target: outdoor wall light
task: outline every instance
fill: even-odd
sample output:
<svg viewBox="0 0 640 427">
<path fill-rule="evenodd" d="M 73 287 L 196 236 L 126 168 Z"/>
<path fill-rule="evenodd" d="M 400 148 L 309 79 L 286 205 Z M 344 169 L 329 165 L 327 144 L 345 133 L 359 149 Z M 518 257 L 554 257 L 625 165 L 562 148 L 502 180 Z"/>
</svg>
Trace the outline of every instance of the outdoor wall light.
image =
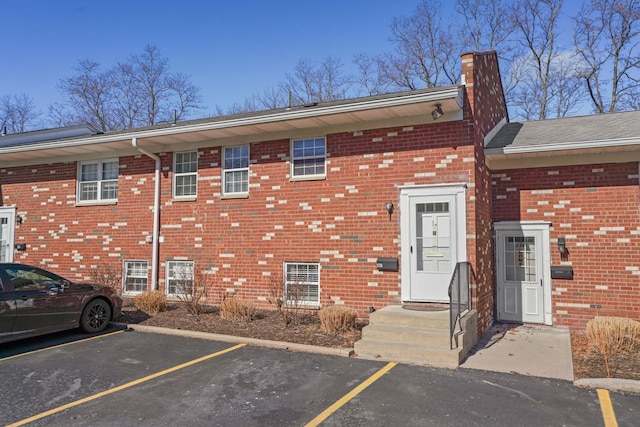
<svg viewBox="0 0 640 427">
<path fill-rule="evenodd" d="M 567 252 L 566 243 L 565 238 L 558 238 L 558 248 L 559 252 L 561 255 L 565 255 Z"/>
<path fill-rule="evenodd" d="M 566 242 L 565 238 L 558 238 L 558 250 L 560 254 L 562 262 L 563 261 L 567 261 L 569 252 L 567 247 L 566 246 Z"/>
<path fill-rule="evenodd" d="M 444 113 L 441 107 L 441 104 L 436 104 L 434 109 L 431 114 L 434 121 L 438 119 L 444 115 Z"/>
<path fill-rule="evenodd" d="M 22 224 L 24 220 L 22 216 L 17 216 L 16 218 L 16 222 L 18 225 L 22 225 Z"/>
<path fill-rule="evenodd" d="M 389 219 L 391 219 L 392 214 L 394 210 L 394 206 L 392 202 L 386 202 L 385 204 L 385 208 L 389 216 Z"/>
</svg>

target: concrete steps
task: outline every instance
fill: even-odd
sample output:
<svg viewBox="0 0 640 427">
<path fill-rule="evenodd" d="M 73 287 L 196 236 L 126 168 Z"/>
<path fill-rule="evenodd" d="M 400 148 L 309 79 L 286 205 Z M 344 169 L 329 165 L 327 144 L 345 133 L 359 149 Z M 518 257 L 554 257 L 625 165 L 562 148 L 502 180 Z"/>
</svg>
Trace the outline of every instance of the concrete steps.
<svg viewBox="0 0 640 427">
<path fill-rule="evenodd" d="M 476 326 L 477 322 L 477 316 L 475 311 L 471 311 L 463 317 L 463 333 L 458 337 L 459 347 L 455 349 L 450 349 L 449 328 L 449 310 L 437 311 L 424 311 L 408 310 L 398 306 L 388 306 L 371 314 L 368 325 L 362 330 L 362 339 L 355 343 L 354 348 L 357 357 L 379 360 L 453 368 L 457 367 L 477 340 Z"/>
</svg>

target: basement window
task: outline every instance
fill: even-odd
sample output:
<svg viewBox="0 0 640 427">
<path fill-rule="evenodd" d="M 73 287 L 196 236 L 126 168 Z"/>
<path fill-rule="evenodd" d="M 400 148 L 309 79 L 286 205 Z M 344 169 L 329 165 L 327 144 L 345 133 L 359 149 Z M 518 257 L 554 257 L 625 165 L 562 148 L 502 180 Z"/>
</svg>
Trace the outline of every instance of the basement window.
<svg viewBox="0 0 640 427">
<path fill-rule="evenodd" d="M 146 292 L 148 288 L 148 261 L 124 261 L 123 288 L 123 292 L 127 294 L 134 294 Z"/>
<path fill-rule="evenodd" d="M 116 202 L 118 195 L 118 175 L 119 163 L 117 159 L 107 159 L 109 160 L 87 161 L 78 163 L 77 196 L 77 203 L 106 202 Z"/>
<path fill-rule="evenodd" d="M 315 138 L 292 140 L 292 150 L 291 175 L 293 180 L 316 179 L 324 178 L 326 175 L 326 139 L 322 137 Z"/>
<path fill-rule="evenodd" d="M 320 278 L 319 273 L 320 267 L 318 263 L 307 263 L 285 262 L 284 267 L 284 274 L 285 278 L 284 289 L 284 295 L 287 304 L 298 306 L 315 306 L 319 305 Z"/>
<path fill-rule="evenodd" d="M 167 261 L 166 266 L 166 293 L 173 296 L 180 295 L 189 295 L 193 289 L 194 277 L 194 261 L 177 261 L 173 260 L 171 261 Z"/>
</svg>

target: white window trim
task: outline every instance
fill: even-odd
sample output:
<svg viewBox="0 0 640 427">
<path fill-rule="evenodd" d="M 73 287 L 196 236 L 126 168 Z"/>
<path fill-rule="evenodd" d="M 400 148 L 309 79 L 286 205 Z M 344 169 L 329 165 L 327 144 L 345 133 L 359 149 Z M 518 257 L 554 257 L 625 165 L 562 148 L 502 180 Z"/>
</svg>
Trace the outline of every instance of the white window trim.
<svg viewBox="0 0 640 427">
<path fill-rule="evenodd" d="M 149 291 L 149 262 L 146 260 L 123 260 L 122 284 L 122 291 L 124 295 L 136 295 L 141 293 L 145 291 L 128 291 L 126 288 L 126 282 L 128 277 L 127 274 L 128 270 L 127 265 L 130 263 L 145 263 L 147 267 L 146 270 L 146 279 L 147 281 L 146 286 L 146 290 Z M 138 276 L 134 276 L 135 278 L 140 277 Z"/>
<path fill-rule="evenodd" d="M 223 150 L 221 162 L 222 170 L 222 189 L 221 193 L 223 198 L 245 198 L 249 195 L 250 175 L 250 166 L 251 162 L 250 151 L 250 144 L 244 144 L 242 145 L 231 146 L 229 147 L 224 147 Z M 248 155 L 247 156 L 247 167 L 239 168 L 225 168 L 225 160 L 226 150 L 242 146 L 246 146 Z M 247 192 L 226 192 L 226 178 L 227 172 L 244 171 L 243 170 L 247 171 Z"/>
<path fill-rule="evenodd" d="M 319 308 L 321 299 L 321 267 L 319 263 L 315 262 L 303 262 L 285 261 L 283 264 L 283 287 L 283 295 L 284 303 L 289 306 L 295 306 L 298 308 Z M 287 279 L 287 266 L 292 264 L 297 265 L 310 265 L 317 266 L 318 271 L 317 275 L 318 275 L 317 285 L 318 293 L 317 301 L 298 301 L 296 306 L 295 302 L 287 299 L 287 292 L 286 287 L 288 282 Z M 303 284 L 312 284 L 316 282 L 306 282 Z"/>
<path fill-rule="evenodd" d="M 170 268 L 170 264 L 173 263 L 188 264 L 191 266 L 192 282 L 195 278 L 195 261 L 187 260 L 177 260 L 167 260 L 165 267 L 166 267 L 165 272 L 165 294 L 168 296 L 179 296 L 182 294 L 176 293 L 170 293 L 169 290 L 170 286 L 169 285 L 169 280 L 178 280 L 178 278 L 171 277 L 169 276 Z"/>
<path fill-rule="evenodd" d="M 76 205 L 90 205 L 109 204 L 113 204 L 117 202 L 119 198 L 111 199 L 101 199 L 102 187 L 102 183 L 105 181 L 114 181 L 112 180 L 102 180 L 103 164 L 114 162 L 118 164 L 118 178 L 115 179 L 117 185 L 119 182 L 119 158 L 109 158 L 107 159 L 80 161 L 77 164 L 76 189 Z M 81 192 L 81 184 L 84 182 L 93 182 L 91 181 L 82 181 L 82 165 L 97 164 L 98 166 L 98 179 L 97 199 L 87 200 L 80 200 Z"/>
<path fill-rule="evenodd" d="M 317 180 L 326 179 L 327 175 L 327 163 L 328 155 L 327 144 L 327 140 L 326 136 L 314 136 L 316 137 L 294 138 L 290 140 L 290 181 L 298 181 Z M 294 157 L 294 143 L 297 141 L 311 140 L 312 139 L 324 139 L 324 144 L 325 152 L 324 156 L 316 156 L 302 157 L 298 158 Z M 295 161 L 298 160 L 313 159 L 317 159 L 321 157 L 324 159 L 324 174 L 302 175 L 294 175 L 295 167 Z"/>
<path fill-rule="evenodd" d="M 189 150 L 187 151 L 174 152 L 173 156 L 172 181 L 172 196 L 173 200 L 183 201 L 196 200 L 198 191 L 198 183 L 199 161 L 199 154 L 198 150 Z M 196 179 L 196 193 L 193 195 L 182 195 L 180 196 L 176 195 L 176 186 L 177 178 L 181 176 L 188 176 L 190 175 L 195 175 Z M 196 172 L 180 173 L 176 173 L 177 163 L 176 158 L 178 154 L 194 153 L 192 152 L 196 153 Z"/>
</svg>

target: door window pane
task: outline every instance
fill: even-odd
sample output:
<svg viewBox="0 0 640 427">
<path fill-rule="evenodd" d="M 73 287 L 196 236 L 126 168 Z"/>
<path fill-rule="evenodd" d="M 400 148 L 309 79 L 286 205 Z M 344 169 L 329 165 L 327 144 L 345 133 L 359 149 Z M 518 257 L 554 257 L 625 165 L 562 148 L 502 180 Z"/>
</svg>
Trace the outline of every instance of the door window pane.
<svg viewBox="0 0 640 427">
<path fill-rule="evenodd" d="M 415 205 L 416 211 L 416 239 L 415 246 L 417 253 L 417 271 L 426 272 L 431 272 L 448 273 L 452 271 L 451 258 L 451 228 L 449 208 L 449 202 L 440 202 L 436 203 L 419 203 Z"/>
<path fill-rule="evenodd" d="M 505 236 L 505 247 L 504 251 L 505 267 L 505 279 L 508 281 L 521 281 L 533 282 L 537 280 L 535 253 L 535 237 L 531 236 Z"/>
</svg>

